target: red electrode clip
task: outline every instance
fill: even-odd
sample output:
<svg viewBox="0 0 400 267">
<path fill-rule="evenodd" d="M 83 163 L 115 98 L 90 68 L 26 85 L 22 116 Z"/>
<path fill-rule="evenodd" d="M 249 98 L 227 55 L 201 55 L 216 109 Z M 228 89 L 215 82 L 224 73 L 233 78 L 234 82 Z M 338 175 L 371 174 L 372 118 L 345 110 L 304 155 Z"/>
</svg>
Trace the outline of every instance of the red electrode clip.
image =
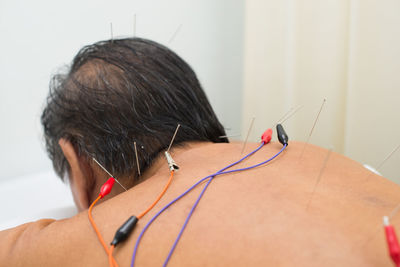
<svg viewBox="0 0 400 267">
<path fill-rule="evenodd" d="M 389 218 L 386 216 L 383 217 L 385 231 L 386 237 L 387 242 L 390 256 L 395 264 L 397 265 L 395 266 L 400 266 L 400 246 L 393 226 L 389 224 Z"/>
<path fill-rule="evenodd" d="M 112 177 L 111 177 L 106 181 L 107 182 L 103 184 L 100 190 L 100 194 L 101 198 L 102 198 L 109 194 L 112 189 L 113 186 L 115 182 L 115 179 Z"/>
<path fill-rule="evenodd" d="M 262 135 L 261 138 L 264 143 L 264 144 L 268 144 L 271 140 L 272 138 L 272 134 L 273 132 L 271 128 L 267 129 Z"/>
</svg>

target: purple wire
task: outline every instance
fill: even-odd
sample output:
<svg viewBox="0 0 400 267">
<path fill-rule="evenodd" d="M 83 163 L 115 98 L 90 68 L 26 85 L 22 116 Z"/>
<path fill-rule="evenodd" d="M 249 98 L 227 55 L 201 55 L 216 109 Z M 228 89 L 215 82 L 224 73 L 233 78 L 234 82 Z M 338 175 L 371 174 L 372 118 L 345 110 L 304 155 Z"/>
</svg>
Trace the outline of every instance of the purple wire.
<svg viewBox="0 0 400 267">
<path fill-rule="evenodd" d="M 241 162 L 262 148 L 265 143 L 261 143 L 259 147 L 242 158 L 235 162 L 223 168 L 216 173 L 205 177 L 201 179 L 180 195 L 165 206 L 156 214 L 155 214 L 145 226 L 139 236 L 136 242 L 133 253 L 131 263 L 131 267 L 134 267 L 135 258 L 137 253 L 138 246 L 145 232 L 152 223 L 156 218 L 173 204 L 188 193 L 198 185 L 207 179 L 218 174 L 222 174 L 223 171 Z"/>
<path fill-rule="evenodd" d="M 183 193 L 169 203 L 165 206 L 151 218 L 149 222 L 144 227 L 136 241 L 132 257 L 131 263 L 131 267 L 134 267 L 135 260 L 139 244 L 145 232 L 158 216 L 171 206 L 173 204 L 192 190 L 198 185 L 207 179 L 213 178 L 218 175 L 236 172 L 253 168 L 257 167 L 266 163 L 272 160 L 278 156 L 286 147 L 286 145 L 273 157 L 265 161 L 255 165 L 248 167 L 240 169 L 227 171 L 225 172 L 223 171 L 241 162 L 261 149 L 265 143 L 261 143 L 261 145 L 256 149 L 237 161 L 223 168 L 217 172 L 211 175 L 206 176 L 198 181 Z M 192 215 L 195 206 L 194 206 L 188 216 L 183 227 L 168 256 L 167 261 L 163 264 L 166 265 L 174 250 L 182 233 L 188 222 L 188 218 Z M 198 199 L 195 204 L 197 206 L 198 202 L 200 201 L 201 197 L 205 191 L 212 179 L 210 179 L 207 183 Z"/>
<path fill-rule="evenodd" d="M 172 254 L 174 251 L 189 221 L 194 211 L 207 188 L 211 182 L 215 177 L 216 176 L 212 176 L 204 187 L 198 198 L 192 207 L 192 208 L 187 217 L 172 247 L 162 267 L 166 267 Z M 264 164 L 272 160 L 278 156 L 286 147 L 286 143 L 281 150 L 275 155 L 269 159 L 265 161 L 255 165 L 248 167 L 230 171 L 231 172 L 236 171 L 241 171 L 250 169 L 255 168 Z M 228 171 L 224 173 L 228 173 L 229 171 Z"/>
<path fill-rule="evenodd" d="M 201 179 L 184 192 L 161 209 L 157 214 L 152 217 L 150 221 L 146 224 L 139 236 L 136 242 L 133 254 L 132 256 L 131 267 L 134 267 L 135 258 L 136 256 L 139 243 L 145 232 L 151 224 L 157 217 L 174 203 L 184 196 L 201 183 L 205 180 L 209 178 L 218 174 L 222 174 L 223 171 L 241 162 L 262 148 L 265 143 L 261 143 L 261 145 L 255 150 L 251 152 L 239 160 L 223 168 L 216 173 L 205 177 Z"/>
</svg>

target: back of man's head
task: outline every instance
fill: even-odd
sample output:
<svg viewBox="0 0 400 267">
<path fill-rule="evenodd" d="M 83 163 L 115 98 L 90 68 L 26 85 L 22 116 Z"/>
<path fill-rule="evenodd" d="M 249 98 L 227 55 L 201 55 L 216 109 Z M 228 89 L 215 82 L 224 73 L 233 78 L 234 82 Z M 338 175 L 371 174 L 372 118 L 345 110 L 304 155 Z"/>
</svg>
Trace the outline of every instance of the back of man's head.
<svg viewBox="0 0 400 267">
<path fill-rule="evenodd" d="M 229 142 L 224 138 L 218 138 L 226 133 L 212 109 L 194 73 L 188 64 L 169 49 L 152 41 L 139 38 L 132 38 L 108 41 L 102 41 L 82 48 L 73 61 L 68 73 L 55 75 L 50 84 L 50 92 L 41 119 L 43 125 L 47 150 L 57 174 L 62 178 L 68 170 L 69 166 L 58 144 L 61 137 L 71 142 L 79 155 L 87 159 L 93 157 L 100 161 L 113 175 L 133 177 L 136 182 L 138 176 L 133 143 L 137 143 L 139 163 L 142 173 L 150 166 L 159 153 L 167 148 L 178 123 L 182 125 L 174 143 L 175 145 L 190 141 Z"/>
</svg>

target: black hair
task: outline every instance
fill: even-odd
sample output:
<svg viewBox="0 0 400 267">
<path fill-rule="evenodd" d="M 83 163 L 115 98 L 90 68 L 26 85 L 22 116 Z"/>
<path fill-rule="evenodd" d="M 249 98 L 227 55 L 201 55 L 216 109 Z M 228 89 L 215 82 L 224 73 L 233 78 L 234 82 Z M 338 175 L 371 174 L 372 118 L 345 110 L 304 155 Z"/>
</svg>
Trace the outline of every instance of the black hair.
<svg viewBox="0 0 400 267">
<path fill-rule="evenodd" d="M 142 173 L 148 168 L 161 151 L 166 149 L 178 124 L 182 124 L 173 145 L 177 145 L 192 141 L 208 141 L 216 143 L 229 142 L 227 138 L 219 138 L 226 133 L 218 120 L 195 74 L 188 64 L 172 51 L 156 42 L 140 38 L 128 38 L 103 41 L 83 47 L 75 57 L 67 73 L 55 74 L 50 83 L 50 90 L 41 119 L 47 151 L 57 174 L 62 178 L 70 168 L 58 143 L 61 137 L 71 142 L 79 154 L 89 160 L 94 157 L 115 176 L 128 176 L 137 181 L 138 177 L 134 147 L 134 142 L 137 143 L 139 165 Z"/>
</svg>

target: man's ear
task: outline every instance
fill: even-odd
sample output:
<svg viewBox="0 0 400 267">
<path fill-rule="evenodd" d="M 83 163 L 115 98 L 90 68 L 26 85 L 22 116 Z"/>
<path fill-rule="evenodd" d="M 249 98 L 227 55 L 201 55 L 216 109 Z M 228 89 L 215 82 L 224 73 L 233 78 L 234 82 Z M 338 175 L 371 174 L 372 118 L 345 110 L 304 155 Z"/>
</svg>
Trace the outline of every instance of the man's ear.
<svg viewBox="0 0 400 267">
<path fill-rule="evenodd" d="M 90 199 L 90 194 L 91 188 L 89 188 L 92 183 L 88 180 L 93 179 L 91 174 L 91 170 L 89 164 L 81 158 L 79 156 L 71 142 L 63 138 L 61 138 L 58 142 L 63 153 L 70 166 L 69 173 L 69 179 L 71 190 L 73 195 L 74 201 L 79 211 L 86 210 L 89 206 Z"/>
</svg>

